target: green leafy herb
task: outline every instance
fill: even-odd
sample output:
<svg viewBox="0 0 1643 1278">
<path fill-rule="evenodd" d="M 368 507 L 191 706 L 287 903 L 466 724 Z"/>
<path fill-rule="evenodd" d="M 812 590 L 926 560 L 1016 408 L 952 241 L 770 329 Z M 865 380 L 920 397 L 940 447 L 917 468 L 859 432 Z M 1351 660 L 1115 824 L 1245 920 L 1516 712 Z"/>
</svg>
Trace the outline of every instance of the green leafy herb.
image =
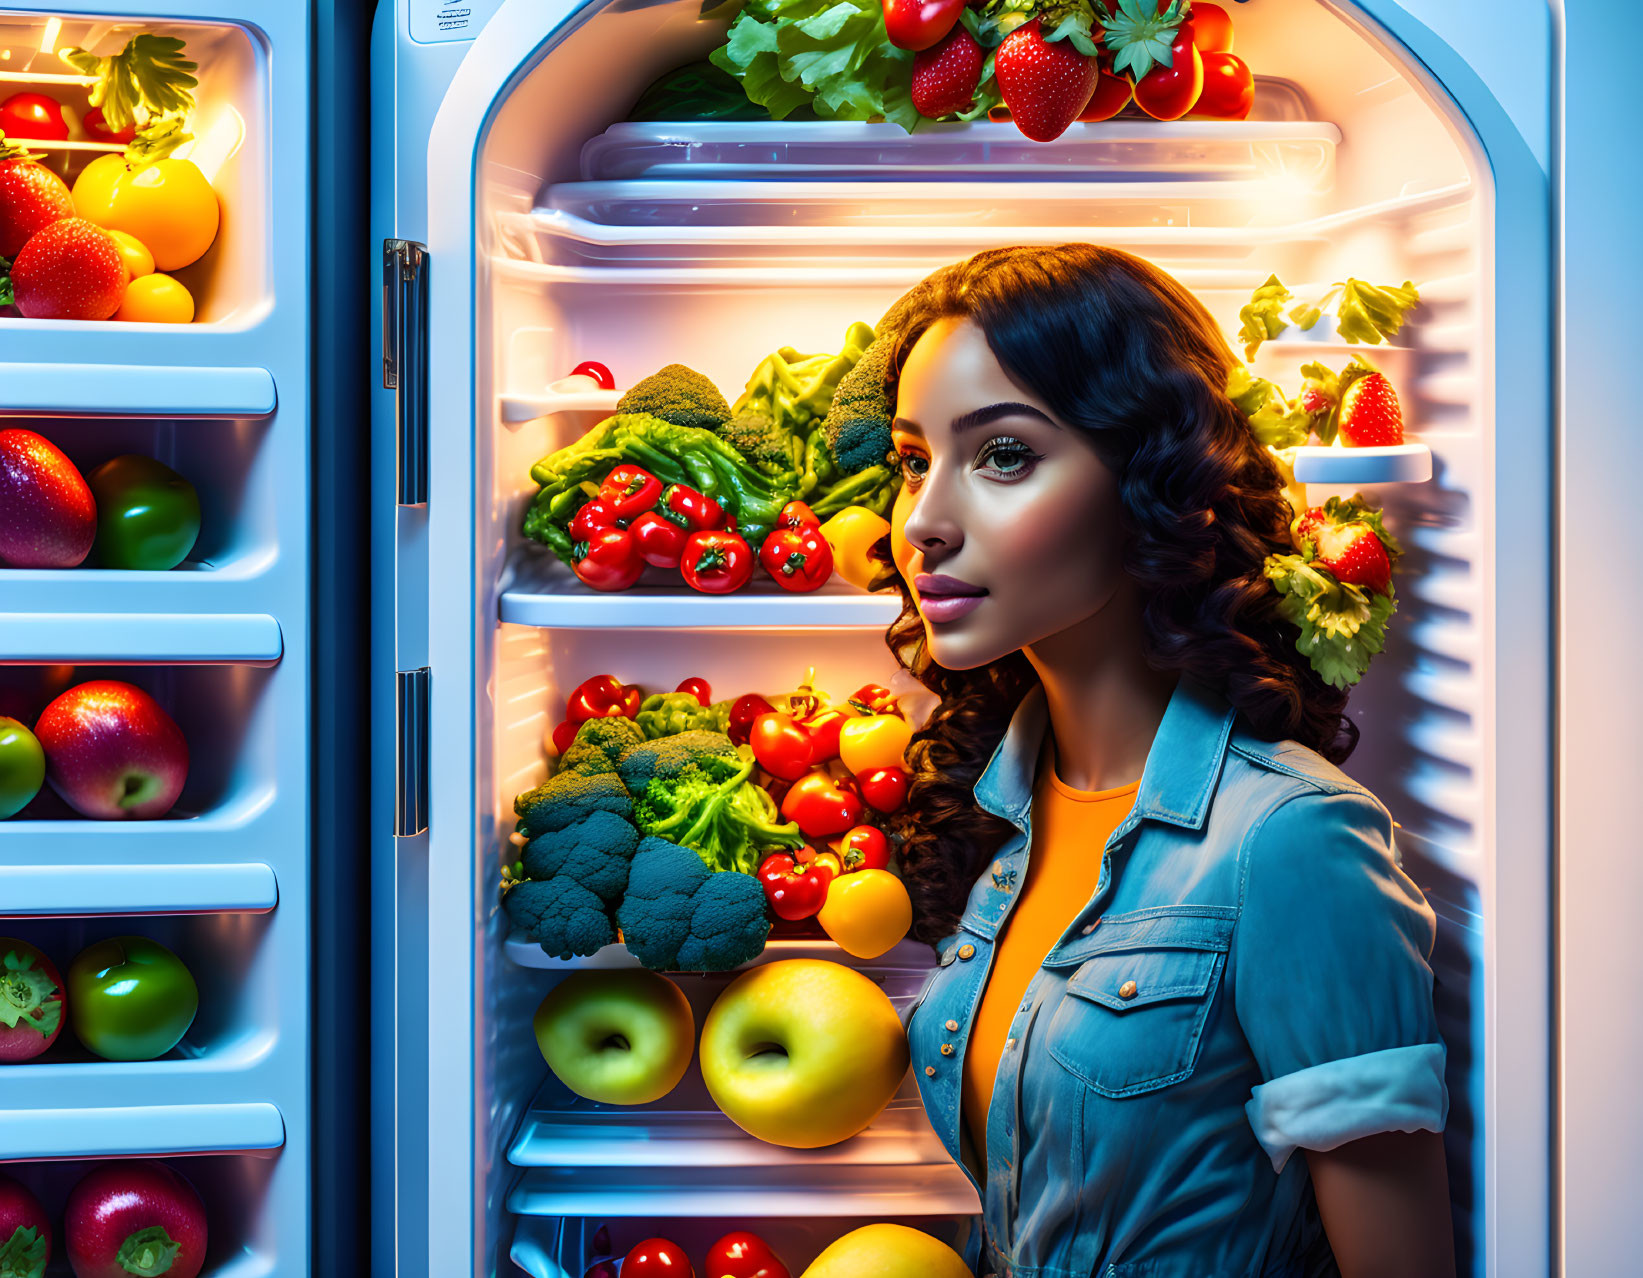
<svg viewBox="0 0 1643 1278">
<path fill-rule="evenodd" d="M 125 158 L 132 167 L 142 167 L 166 158 L 184 143 L 192 139 L 192 135 L 184 130 L 184 120 L 178 116 L 153 120 L 141 127 L 124 151 Z"/>
<path fill-rule="evenodd" d="M 181 1248 L 181 1244 L 171 1239 L 163 1226 L 155 1225 L 133 1233 L 126 1238 L 118 1251 L 116 1260 L 127 1272 L 140 1278 L 157 1278 L 170 1270 Z"/>
<path fill-rule="evenodd" d="M 1264 341 L 1277 336 L 1288 326 L 1281 314 L 1282 305 L 1293 296 L 1274 273 L 1261 285 L 1253 291 L 1250 302 L 1241 309 L 1239 314 L 1241 325 L 1238 338 L 1245 343 L 1246 359 L 1253 360 L 1258 349 Z"/>
<path fill-rule="evenodd" d="M 0 1247 L 0 1278 L 41 1278 L 45 1269 L 48 1247 L 45 1237 L 34 1228 L 18 1226 Z"/>
<path fill-rule="evenodd" d="M 62 51 L 61 56 L 85 75 L 97 77 L 89 96 L 90 106 L 101 108 L 108 127 L 115 132 L 156 117 L 185 116 L 193 109 L 197 64 L 183 56 L 184 40 L 145 33 L 133 37 L 120 52 L 110 57 L 99 57 L 77 47 Z"/>
<path fill-rule="evenodd" d="M 14 159 L 35 160 L 40 159 L 39 155 L 29 152 L 22 141 L 8 142 L 3 131 L 0 131 L 0 161 Z"/>
<path fill-rule="evenodd" d="M 0 306 L 14 304 L 15 300 L 13 287 L 10 273 L 11 263 L 9 259 L 0 257 Z"/>
<path fill-rule="evenodd" d="M 1096 57 L 1099 51 L 1096 37 L 1092 31 L 1097 17 L 1091 10 L 1080 6 L 1074 6 L 1063 13 L 1051 28 L 1047 21 L 1040 26 L 1050 32 L 1044 36 L 1046 44 L 1065 40 L 1069 41 L 1077 51 L 1087 57 Z"/>
<path fill-rule="evenodd" d="M 1360 280 L 1349 278 L 1337 287 L 1341 290 L 1337 308 L 1337 334 L 1348 343 L 1376 344 L 1397 334 L 1409 310 L 1419 303 L 1419 294 L 1412 282 L 1406 280 L 1402 286 L 1376 286 Z"/>
<path fill-rule="evenodd" d="M 8 949 L 0 963 L 0 1026 L 15 1028 L 20 1024 L 36 1030 L 48 1039 L 59 1028 L 62 1000 L 49 1001 L 58 988 L 45 972 L 35 966 L 33 956 Z"/>
<path fill-rule="evenodd" d="M 1174 0 L 1160 12 L 1153 0 L 1117 0 L 1117 12 L 1112 12 L 1097 0 L 1094 8 L 1105 31 L 1104 46 L 1114 54 L 1112 74 L 1128 72 L 1137 82 L 1156 66 L 1171 67 L 1173 59 L 1171 47 L 1175 41 L 1179 26 L 1187 15 L 1181 0 Z"/>
<path fill-rule="evenodd" d="M 1289 448 L 1305 443 L 1311 432 L 1312 417 L 1295 402 L 1288 400 L 1274 383 L 1254 376 L 1244 364 L 1234 366 L 1229 376 L 1226 394 L 1248 420 L 1252 431 L 1262 444 L 1275 449 Z"/>
<path fill-rule="evenodd" d="M 769 120 L 771 112 L 750 99 L 737 79 L 710 62 L 702 61 L 678 68 L 660 77 L 645 90 L 627 118 L 636 121 L 713 120 Z M 790 113 L 790 118 L 809 119 L 815 116 L 807 103 L 802 103 Z"/>
</svg>

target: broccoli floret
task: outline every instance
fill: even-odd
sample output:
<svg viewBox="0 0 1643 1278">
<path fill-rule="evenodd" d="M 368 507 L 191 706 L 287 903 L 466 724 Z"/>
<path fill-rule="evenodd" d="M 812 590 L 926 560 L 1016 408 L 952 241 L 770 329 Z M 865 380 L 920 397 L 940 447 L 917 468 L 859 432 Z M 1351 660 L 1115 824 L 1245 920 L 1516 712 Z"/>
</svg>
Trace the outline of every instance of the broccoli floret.
<svg viewBox="0 0 1643 1278">
<path fill-rule="evenodd" d="M 803 463 L 803 439 L 794 435 L 792 431 L 777 424 L 766 413 L 749 410 L 729 420 L 716 432 L 755 467 L 772 476 L 791 477 Z"/>
<path fill-rule="evenodd" d="M 704 758 L 718 758 L 726 761 L 725 776 L 729 776 L 742 763 L 737 749 L 723 733 L 704 730 L 693 730 L 635 744 L 621 754 L 616 763 L 618 775 L 631 793 L 643 795 L 653 778 L 671 780 Z"/>
<path fill-rule="evenodd" d="M 733 872 L 712 874 L 693 851 L 662 839 L 648 837 L 641 841 L 632 863 L 627 892 L 616 914 L 625 943 L 645 967 L 655 970 L 719 971 L 746 962 L 762 951 L 769 929 L 763 889 L 753 877 Z"/>
<path fill-rule="evenodd" d="M 623 394 L 617 405 L 617 414 L 645 413 L 680 426 L 713 430 L 724 424 L 731 416 L 730 406 L 721 393 L 706 376 L 684 365 L 675 363 L 666 366 L 635 384 Z"/>
<path fill-rule="evenodd" d="M 894 413 L 886 387 L 893 334 L 886 325 L 854 366 L 840 381 L 829 408 L 823 427 L 829 448 L 841 471 L 850 474 L 884 463 L 891 450 L 891 423 Z"/>
<path fill-rule="evenodd" d="M 614 716 L 588 720 L 581 725 L 572 743 L 561 758 L 558 771 L 593 775 L 615 772 L 615 761 L 628 748 L 644 740 L 645 734 L 632 719 Z"/>
<path fill-rule="evenodd" d="M 608 812 L 627 821 L 632 821 L 633 809 L 632 801 L 620 778 L 611 772 L 593 775 L 561 771 L 541 785 L 516 797 L 513 805 L 518 821 L 515 829 L 529 839 L 560 830 L 583 820 L 595 812 Z"/>
<path fill-rule="evenodd" d="M 604 946 L 615 942 L 616 936 L 604 902 L 583 884 L 562 873 L 548 880 L 523 882 L 510 889 L 504 898 L 504 905 L 513 924 L 539 943 L 547 954 L 562 959 L 578 956 L 591 956 Z"/>
<path fill-rule="evenodd" d="M 530 880 L 549 880 L 563 873 L 589 889 L 609 909 L 620 902 L 627 881 L 631 859 L 640 839 L 635 826 L 615 813 L 600 810 L 565 828 L 536 836 L 523 850 L 522 865 Z"/>
</svg>

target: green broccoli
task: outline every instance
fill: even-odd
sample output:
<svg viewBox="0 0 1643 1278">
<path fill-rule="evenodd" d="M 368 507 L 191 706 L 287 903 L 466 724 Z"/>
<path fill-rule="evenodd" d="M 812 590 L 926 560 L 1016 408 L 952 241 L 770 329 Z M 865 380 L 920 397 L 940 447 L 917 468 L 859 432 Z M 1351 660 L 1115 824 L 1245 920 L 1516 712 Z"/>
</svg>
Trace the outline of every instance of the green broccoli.
<svg viewBox="0 0 1643 1278">
<path fill-rule="evenodd" d="M 713 430 L 724 424 L 731 416 L 730 408 L 722 394 L 706 376 L 684 365 L 676 363 L 666 366 L 636 383 L 624 393 L 617 405 L 617 414 L 646 413 L 679 426 Z"/>
<path fill-rule="evenodd" d="M 654 778 L 672 779 L 705 758 L 716 757 L 725 761 L 724 776 L 741 767 L 742 759 L 736 748 L 722 732 L 692 730 L 635 744 L 621 754 L 616 763 L 617 772 L 631 794 L 641 795 Z"/>
<path fill-rule="evenodd" d="M 609 908 L 620 902 L 626 884 L 631 860 L 640 837 L 632 822 L 614 813 L 601 809 L 570 825 L 538 835 L 525 846 L 522 857 L 523 869 L 530 880 L 550 880 L 563 873 L 587 888 Z"/>
<path fill-rule="evenodd" d="M 625 820 L 631 820 L 633 809 L 631 797 L 619 777 L 613 773 L 589 774 L 562 770 L 541 785 L 516 797 L 514 804 L 518 832 L 530 839 L 563 829 L 598 811 L 609 812 Z"/>
<path fill-rule="evenodd" d="M 617 938 L 605 903 L 587 887 L 564 873 L 547 880 L 521 882 L 509 889 L 503 900 L 511 922 L 537 942 L 547 954 L 562 959 L 578 956 L 590 956 Z"/>
<path fill-rule="evenodd" d="M 790 480 L 802 464 L 804 441 L 790 429 L 773 421 L 767 413 L 748 409 L 731 418 L 718 431 L 718 435 L 745 457 L 753 466 L 769 475 Z"/>
<path fill-rule="evenodd" d="M 643 833 L 667 838 L 695 850 L 709 868 L 755 874 L 765 852 L 777 848 L 796 848 L 804 841 L 797 824 L 783 821 L 766 790 L 749 780 L 755 763 L 749 751 L 739 751 L 732 757 L 703 753 L 674 776 L 654 775 L 635 804 L 635 822 Z"/>
<path fill-rule="evenodd" d="M 841 470 L 849 475 L 884 463 L 891 450 L 891 422 L 895 414 L 886 387 L 894 335 L 886 328 L 883 335 L 875 339 L 851 369 L 839 382 L 824 423 L 825 436 L 832 455 Z"/>
<path fill-rule="evenodd" d="M 653 739 L 694 730 L 709 730 L 722 733 L 727 725 L 731 700 L 721 701 L 705 707 L 700 705 L 693 693 L 655 693 L 644 699 L 634 719 L 646 738 Z"/>
<path fill-rule="evenodd" d="M 648 969 L 701 972 L 726 970 L 751 960 L 762 952 L 770 928 L 762 886 L 748 874 L 712 874 L 690 850 L 660 838 L 647 837 L 640 843 L 632 863 L 627 892 L 616 914 L 624 943 Z"/>
<path fill-rule="evenodd" d="M 590 775 L 607 774 L 616 770 L 615 761 L 627 749 L 645 739 L 645 734 L 634 720 L 623 717 L 614 716 L 589 720 L 581 724 L 573 741 L 560 760 L 559 771 Z"/>
</svg>

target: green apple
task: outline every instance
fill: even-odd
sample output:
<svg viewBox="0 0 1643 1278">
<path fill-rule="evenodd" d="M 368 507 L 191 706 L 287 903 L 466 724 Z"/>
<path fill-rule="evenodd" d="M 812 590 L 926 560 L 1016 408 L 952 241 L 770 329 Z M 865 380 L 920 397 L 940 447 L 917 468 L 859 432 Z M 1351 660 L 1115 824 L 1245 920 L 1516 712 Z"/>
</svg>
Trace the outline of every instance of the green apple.
<svg viewBox="0 0 1643 1278">
<path fill-rule="evenodd" d="M 45 755 L 36 737 L 24 724 L 12 718 L 0 717 L 0 820 L 8 818 L 20 811 L 37 795 L 45 779 Z"/>
<path fill-rule="evenodd" d="M 672 1091 L 684 1076 L 693 1055 L 696 1022 L 687 997 L 670 979 L 645 969 L 579 971 L 565 978 L 544 998 L 535 1015 L 533 1025 L 538 1045 L 551 1071 L 576 1095 L 607 1104 L 636 1105 L 656 1100 Z"/>
<path fill-rule="evenodd" d="M 159 942 L 140 936 L 120 936 L 92 944 L 77 955 L 68 972 L 67 1003 L 71 1028 L 86 1048 L 110 1061 L 144 1061 L 156 1059 L 173 1049 L 189 1030 L 199 1009 L 197 982 L 180 958 Z"/>
<path fill-rule="evenodd" d="M 909 1049 L 899 1015 L 882 989 L 862 973 L 835 962 L 791 958 L 754 967 L 733 980 L 715 1001 L 704 1021 L 700 1053 L 703 1078 L 715 1103 L 738 1126 L 767 1143 L 793 1148 L 817 1148 L 845 1140 L 865 1129 L 892 1099 L 909 1066 Z"/>
</svg>

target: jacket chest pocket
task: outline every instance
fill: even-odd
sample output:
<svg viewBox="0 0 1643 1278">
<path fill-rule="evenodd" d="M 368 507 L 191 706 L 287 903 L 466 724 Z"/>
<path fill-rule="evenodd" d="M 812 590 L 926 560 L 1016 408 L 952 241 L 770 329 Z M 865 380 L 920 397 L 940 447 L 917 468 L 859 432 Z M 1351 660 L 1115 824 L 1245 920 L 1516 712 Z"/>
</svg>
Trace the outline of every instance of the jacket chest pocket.
<svg viewBox="0 0 1643 1278">
<path fill-rule="evenodd" d="M 1197 1062 L 1201 1039 L 1226 958 L 1232 919 L 1148 911 L 1139 915 L 1106 917 L 1088 942 L 1049 957 L 1045 964 L 1073 968 L 1062 998 L 1045 1029 L 1043 1041 L 1051 1056 L 1068 1072 L 1103 1096 L 1121 1098 L 1171 1085 L 1190 1076 Z"/>
</svg>

